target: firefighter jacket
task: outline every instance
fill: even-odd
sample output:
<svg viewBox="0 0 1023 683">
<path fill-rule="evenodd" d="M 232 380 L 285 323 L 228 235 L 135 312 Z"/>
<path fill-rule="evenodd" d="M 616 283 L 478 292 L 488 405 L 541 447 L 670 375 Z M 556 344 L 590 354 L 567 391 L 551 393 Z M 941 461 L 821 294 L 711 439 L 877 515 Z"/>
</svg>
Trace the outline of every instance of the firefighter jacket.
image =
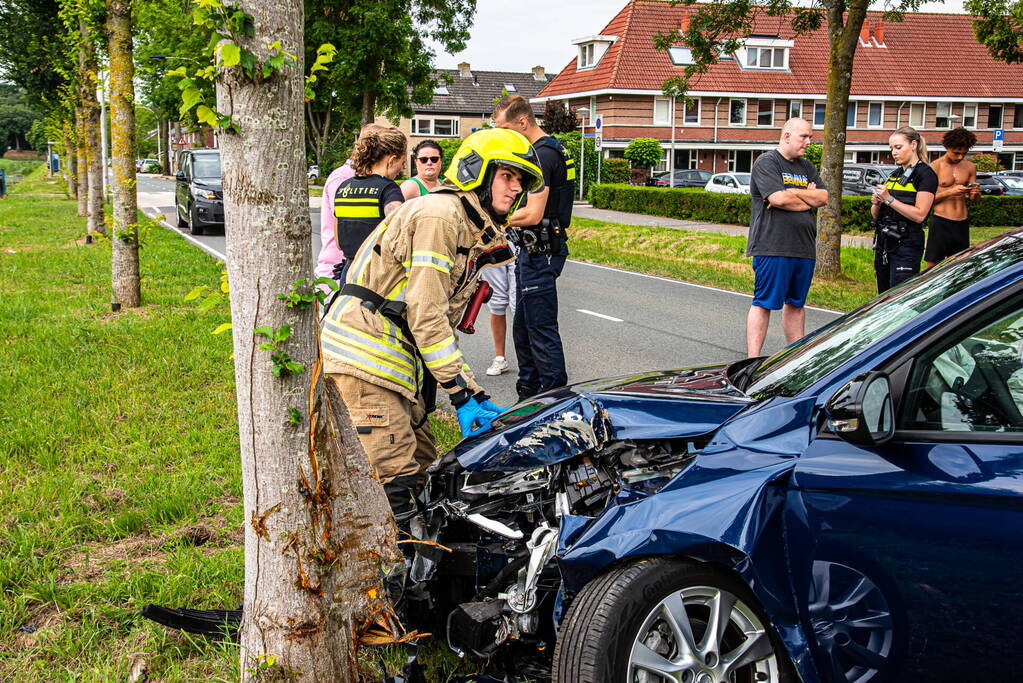
<svg viewBox="0 0 1023 683">
<path fill-rule="evenodd" d="M 454 331 L 475 288 L 481 266 L 506 264 L 514 260 L 503 233 L 481 207 L 476 192 L 441 190 L 405 203 L 380 223 L 360 247 L 347 274 L 347 282 L 372 290 L 389 301 L 404 302 L 406 307 L 402 314 L 416 346 L 404 335 L 399 326 L 357 296 L 343 294 L 335 299 L 322 322 L 321 343 L 326 373 L 350 375 L 397 392 L 415 402 L 423 381 L 422 363 L 452 398 L 475 394 L 481 390 L 462 355 Z M 472 211 L 462 205 L 467 201 Z"/>
</svg>

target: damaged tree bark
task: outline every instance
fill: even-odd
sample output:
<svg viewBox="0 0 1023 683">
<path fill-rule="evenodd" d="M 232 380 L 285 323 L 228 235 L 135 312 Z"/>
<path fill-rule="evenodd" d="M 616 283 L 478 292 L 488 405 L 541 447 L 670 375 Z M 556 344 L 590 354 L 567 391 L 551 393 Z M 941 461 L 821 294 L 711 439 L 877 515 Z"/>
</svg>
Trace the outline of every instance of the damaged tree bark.
<svg viewBox="0 0 1023 683">
<path fill-rule="evenodd" d="M 113 176 L 112 283 L 114 302 L 130 308 L 138 307 L 141 303 L 138 233 L 138 213 L 136 197 L 134 75 L 132 56 L 132 0 L 107 0 L 107 28 L 111 91 L 110 106 L 112 166 Z"/>
<path fill-rule="evenodd" d="M 217 78 L 218 111 L 231 117 L 240 130 L 221 134 L 229 276 L 245 510 L 245 586 L 241 641 L 241 676 L 248 680 L 269 674 L 297 681 L 357 681 L 356 639 L 375 621 L 385 621 L 388 612 L 380 571 L 402 561 L 393 540 L 396 532 L 382 487 L 375 481 L 337 389 L 323 377 L 318 355 L 318 332 L 314 307 L 288 308 L 279 298 L 312 272 L 302 112 L 304 92 L 303 65 L 303 4 L 244 1 L 235 7 L 253 16 L 255 36 L 239 41 L 262 62 L 275 42 L 300 60 L 267 77 L 248 78 L 240 68 L 220 68 Z M 270 352 L 257 347 L 266 337 L 257 338 L 252 331 L 265 326 L 276 332 L 287 324 L 292 334 L 277 347 L 305 367 L 298 375 L 286 371 L 275 377 Z"/>
</svg>

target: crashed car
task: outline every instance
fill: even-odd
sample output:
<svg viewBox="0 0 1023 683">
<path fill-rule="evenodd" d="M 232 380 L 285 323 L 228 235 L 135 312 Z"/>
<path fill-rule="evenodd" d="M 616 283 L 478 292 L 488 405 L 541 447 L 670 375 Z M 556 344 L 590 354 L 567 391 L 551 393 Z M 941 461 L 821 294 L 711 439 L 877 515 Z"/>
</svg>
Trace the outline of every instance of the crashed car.
<svg viewBox="0 0 1023 683">
<path fill-rule="evenodd" d="M 770 357 L 575 384 L 540 396 L 503 412 L 491 431 L 465 441 L 435 464 L 413 532 L 422 539 L 406 574 L 405 605 L 413 626 L 441 635 L 458 654 L 504 662 L 516 675 L 567 682 L 942 681 L 1008 680 L 1015 677 L 1023 638 L 1016 627 L 1023 601 L 1017 580 L 1023 546 L 1023 238 L 1023 228 L 973 248 L 865 304 Z"/>
</svg>

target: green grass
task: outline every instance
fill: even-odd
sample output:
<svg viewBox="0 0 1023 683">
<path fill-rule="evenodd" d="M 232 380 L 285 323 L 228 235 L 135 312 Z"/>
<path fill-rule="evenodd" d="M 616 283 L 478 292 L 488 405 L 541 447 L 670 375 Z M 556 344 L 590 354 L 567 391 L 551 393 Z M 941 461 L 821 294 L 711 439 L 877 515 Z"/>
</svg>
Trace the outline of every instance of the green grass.
<svg viewBox="0 0 1023 683">
<path fill-rule="evenodd" d="M 109 244 L 81 245 L 85 227 L 72 202 L 58 196 L 63 186 L 39 169 L 0 204 L 0 343 L 5 351 L 0 377 L 5 396 L 0 405 L 0 469 L 5 483 L 0 492 L 0 680 L 126 680 L 135 656 L 147 660 L 150 680 L 235 680 L 237 663 L 236 647 L 168 631 L 136 615 L 149 601 L 172 606 L 232 607 L 241 601 L 243 573 L 241 488 L 230 335 L 211 336 L 210 331 L 227 317 L 226 311 L 203 314 L 181 299 L 197 284 L 220 282 L 216 262 L 168 230 L 149 229 L 142 251 L 143 308 L 111 314 Z M 446 450 L 458 439 L 451 420 L 435 420 L 434 429 Z"/>
</svg>

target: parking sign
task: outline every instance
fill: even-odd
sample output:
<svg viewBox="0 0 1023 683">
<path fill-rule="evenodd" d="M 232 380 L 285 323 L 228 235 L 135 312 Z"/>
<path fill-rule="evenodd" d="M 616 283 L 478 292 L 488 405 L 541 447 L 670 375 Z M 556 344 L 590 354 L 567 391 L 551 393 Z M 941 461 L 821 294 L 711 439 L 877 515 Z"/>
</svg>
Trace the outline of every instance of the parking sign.
<svg viewBox="0 0 1023 683">
<path fill-rule="evenodd" d="M 993 147 L 994 151 L 1001 151 L 1003 147 L 1004 141 L 1004 129 L 998 128 L 993 130 Z"/>
<path fill-rule="evenodd" d="M 595 145 L 595 149 L 599 151 L 602 149 L 602 115 L 596 115 L 594 124 L 595 128 L 595 137 L 594 141 Z"/>
</svg>

